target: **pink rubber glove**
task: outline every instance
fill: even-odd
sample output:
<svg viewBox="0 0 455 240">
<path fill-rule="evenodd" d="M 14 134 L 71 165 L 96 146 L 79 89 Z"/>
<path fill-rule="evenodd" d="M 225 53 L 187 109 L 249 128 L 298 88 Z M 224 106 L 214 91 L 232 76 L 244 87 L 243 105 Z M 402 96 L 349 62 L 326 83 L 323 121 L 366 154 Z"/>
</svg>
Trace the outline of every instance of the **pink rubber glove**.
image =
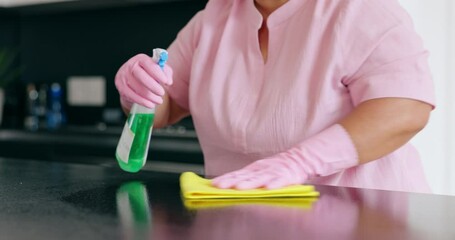
<svg viewBox="0 0 455 240">
<path fill-rule="evenodd" d="M 358 164 L 358 156 L 354 145 L 350 137 L 344 128 L 341 125 L 337 124 L 306 140 L 297 146 L 287 151 L 265 159 L 259 160 L 239 170 L 228 173 L 212 179 L 212 185 L 219 188 L 233 188 L 242 190 L 260 188 L 274 189 L 296 184 L 304 184 L 309 178 L 319 176 L 326 176 L 354 166 Z"/>
<path fill-rule="evenodd" d="M 130 59 L 124 64 L 121 67 L 118 71 L 115 78 L 115 83 L 116 87 L 119 92 L 122 106 L 127 109 L 131 108 L 132 103 L 137 103 L 149 108 L 153 108 L 157 105 L 163 103 L 163 98 L 165 91 L 161 84 L 171 85 L 173 81 L 172 78 L 172 69 L 167 65 L 165 65 L 163 71 L 159 65 L 152 60 L 152 58 L 144 54 L 138 54 Z"/>
</svg>

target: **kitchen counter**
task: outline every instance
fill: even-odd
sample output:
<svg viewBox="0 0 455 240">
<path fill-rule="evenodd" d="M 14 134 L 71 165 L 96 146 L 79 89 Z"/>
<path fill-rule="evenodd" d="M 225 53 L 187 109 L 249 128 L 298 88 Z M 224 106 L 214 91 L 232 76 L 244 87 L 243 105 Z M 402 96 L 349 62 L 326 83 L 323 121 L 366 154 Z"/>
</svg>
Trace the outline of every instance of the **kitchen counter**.
<svg viewBox="0 0 455 240">
<path fill-rule="evenodd" d="M 415 239 L 455 239 L 455 197 L 447 196 L 324 186 L 316 186 L 321 195 L 318 199 L 280 199 L 258 202 L 247 202 L 241 205 L 236 205 L 228 202 L 182 203 L 178 181 L 178 174 L 147 171 L 142 171 L 136 174 L 126 173 L 115 167 L 106 167 L 99 165 L 0 158 L 0 239 L 85 239 L 237 239 Z"/>
<path fill-rule="evenodd" d="M 56 131 L 40 131 L 34 132 L 21 130 L 7 129 L 0 130 L 0 157 L 62 162 L 95 164 L 108 166 L 109 165 L 117 167 L 115 156 L 116 148 L 121 134 L 122 128 L 110 128 L 102 130 L 98 130 L 94 128 L 73 128 L 67 127 Z M 201 173 L 203 168 L 203 154 L 194 131 L 186 130 L 179 133 L 180 129 L 176 128 L 167 128 L 163 129 L 155 129 L 152 136 L 148 156 L 149 160 L 145 168 L 160 171 L 170 171 L 179 172 L 185 169 Z"/>
</svg>

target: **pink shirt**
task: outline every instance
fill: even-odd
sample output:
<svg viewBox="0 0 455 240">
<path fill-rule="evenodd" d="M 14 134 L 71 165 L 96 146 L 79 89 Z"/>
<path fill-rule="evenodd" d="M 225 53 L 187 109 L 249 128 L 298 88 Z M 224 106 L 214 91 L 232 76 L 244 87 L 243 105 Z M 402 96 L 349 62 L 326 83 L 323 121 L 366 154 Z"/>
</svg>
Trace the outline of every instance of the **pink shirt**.
<svg viewBox="0 0 455 240">
<path fill-rule="evenodd" d="M 262 23 L 262 17 L 255 7 L 253 0 L 210 0 L 205 9 L 197 14 L 180 33 L 169 49 L 169 63 L 174 71 L 174 83 L 168 90 L 169 95 L 182 107 L 190 110 L 204 155 L 206 175 L 213 176 L 241 168 L 254 161 L 286 150 L 339 121 L 353 110 L 357 105 L 366 100 L 385 97 L 396 97 L 417 99 L 434 105 L 434 92 L 427 60 L 428 55 L 407 14 L 395 0 L 347 0 L 343 1 L 321 0 L 291 0 L 271 14 L 268 19 L 269 36 L 268 61 L 264 63 L 258 41 L 258 30 Z M 418 153 L 409 143 L 394 152 L 378 160 L 325 177 L 314 178 L 311 183 L 369 188 L 429 192 Z"/>
</svg>

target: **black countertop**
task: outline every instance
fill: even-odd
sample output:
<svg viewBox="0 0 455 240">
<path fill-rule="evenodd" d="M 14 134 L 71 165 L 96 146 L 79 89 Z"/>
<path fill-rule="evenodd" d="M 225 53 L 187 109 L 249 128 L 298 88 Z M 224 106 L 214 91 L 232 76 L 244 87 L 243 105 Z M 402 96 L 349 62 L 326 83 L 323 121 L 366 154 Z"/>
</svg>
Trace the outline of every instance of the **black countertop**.
<svg viewBox="0 0 455 240">
<path fill-rule="evenodd" d="M 447 196 L 322 186 L 316 186 L 322 195 L 313 203 L 303 200 L 297 200 L 290 203 L 281 199 L 273 200 L 275 204 L 254 202 L 243 205 L 232 205 L 226 204 L 222 207 L 211 207 L 188 210 L 181 200 L 177 174 L 143 171 L 136 174 L 125 173 L 117 168 L 95 165 L 0 158 L 0 239 L 165 239 L 343 239 L 455 239 L 455 198 Z"/>
</svg>

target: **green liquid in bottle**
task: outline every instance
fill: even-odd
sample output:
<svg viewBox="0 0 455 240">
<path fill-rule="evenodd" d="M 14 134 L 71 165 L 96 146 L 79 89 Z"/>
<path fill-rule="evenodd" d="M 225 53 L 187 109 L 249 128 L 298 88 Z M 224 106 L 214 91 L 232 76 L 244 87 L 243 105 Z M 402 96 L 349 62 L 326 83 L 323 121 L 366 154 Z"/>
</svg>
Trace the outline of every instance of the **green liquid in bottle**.
<svg viewBox="0 0 455 240">
<path fill-rule="evenodd" d="M 116 157 L 118 162 L 120 166 L 124 171 L 131 172 L 137 172 L 144 166 L 147 157 L 151 133 L 153 125 L 154 117 L 154 113 L 137 113 L 129 115 L 125 128 L 130 128 L 125 130 L 121 137 L 119 145 L 123 145 L 124 150 L 129 148 L 129 153 L 127 159 L 122 159 L 122 156 L 119 152 L 119 147 L 117 148 Z M 123 139 L 124 135 L 130 135 L 129 138 Z"/>
</svg>

